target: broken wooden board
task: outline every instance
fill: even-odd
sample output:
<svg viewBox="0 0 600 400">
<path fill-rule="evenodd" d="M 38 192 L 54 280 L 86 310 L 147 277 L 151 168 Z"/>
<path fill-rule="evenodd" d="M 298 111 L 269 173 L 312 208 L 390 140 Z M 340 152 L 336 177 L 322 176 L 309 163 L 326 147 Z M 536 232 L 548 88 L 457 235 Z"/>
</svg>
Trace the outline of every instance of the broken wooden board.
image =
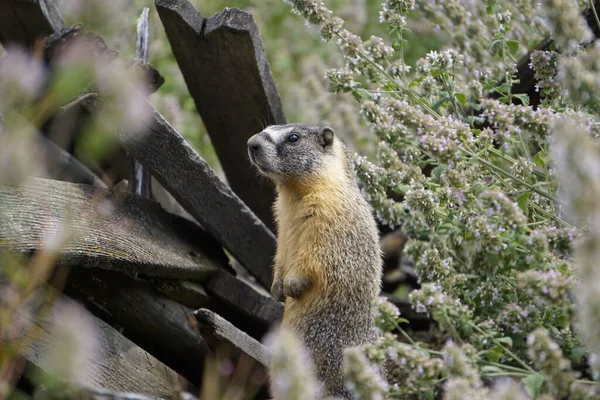
<svg viewBox="0 0 600 400">
<path fill-rule="evenodd" d="M 203 287 L 198 283 L 189 281 L 175 280 L 174 279 L 168 280 L 160 278 L 151 279 L 152 284 L 156 290 L 165 296 L 175 301 L 192 309 L 197 309 L 205 307 L 210 303 L 210 297 Z"/>
<path fill-rule="evenodd" d="M 0 183 L 0 247 L 27 253 L 33 252 L 44 246 L 56 246 L 66 234 L 70 236 L 60 246 L 60 264 L 104 268 L 169 278 L 204 280 L 225 262 L 224 255 L 214 241 L 194 223 L 166 212 L 157 204 L 145 199 L 92 186 L 33 178 L 19 186 Z"/>
<path fill-rule="evenodd" d="M 270 69 L 257 26 L 251 14 L 237 9 L 229 8 L 209 18 L 205 17 L 193 7 L 188 0 L 156 0 L 155 4 L 174 54 L 195 104 L 207 130 L 231 188 L 273 232 L 274 226 L 271 208 L 274 200 L 274 188 L 270 181 L 259 176 L 248 160 L 246 143 L 250 136 L 261 131 L 269 124 L 286 124 L 280 99 Z"/>
<path fill-rule="evenodd" d="M 65 293 L 82 302 L 95 314 L 121 331 L 124 335 L 193 383 L 198 384 L 208 348 L 199 333 L 189 325 L 188 320 L 194 310 L 164 296 L 157 292 L 150 282 L 117 272 L 104 270 L 94 270 L 83 268 L 72 268 L 67 280 Z"/>
<path fill-rule="evenodd" d="M 67 297 L 63 297 L 52 305 L 50 312 L 44 312 L 40 318 L 36 317 L 38 305 L 19 310 L 19 336 L 32 344 L 21 350 L 24 357 L 34 365 L 51 374 L 59 368 L 55 359 L 56 349 L 63 349 L 77 344 L 88 347 L 75 348 L 71 351 L 90 352 L 78 354 L 78 357 L 86 357 L 85 361 L 77 362 L 78 369 L 72 372 L 75 376 L 74 384 L 96 389 L 123 392 L 133 392 L 162 398 L 171 396 L 175 391 L 176 383 L 179 378 L 175 372 L 125 337 L 108 324 L 95 317 Z M 81 329 L 65 332 L 64 325 L 69 326 L 78 325 Z M 71 335 L 88 335 L 73 341 Z M 46 300 L 42 300 L 41 307 L 47 307 Z M 64 318 L 77 318 L 72 323 Z M 71 338 L 69 344 L 64 341 Z"/>
<path fill-rule="evenodd" d="M 0 42 L 10 51 L 13 45 L 17 45 L 32 48 L 38 41 L 43 40 L 46 36 L 57 32 L 66 27 L 65 23 L 57 7 L 52 0 L 0 0 Z"/>
<path fill-rule="evenodd" d="M 263 295 L 245 283 L 225 271 L 217 271 L 209 280 L 202 284 L 209 295 L 253 320 L 255 323 L 259 324 L 266 330 L 274 323 L 281 321 L 283 314 L 283 303 L 277 302 L 272 296 Z"/>
<path fill-rule="evenodd" d="M 152 397 L 134 393 L 115 392 L 111 391 L 87 388 L 83 387 L 66 387 L 58 392 L 41 387 L 42 388 L 36 388 L 34 399 L 52 400 L 158 400 L 158 397 Z M 196 397 L 189 393 L 177 393 L 168 398 L 175 400 L 198 400 Z"/>
<path fill-rule="evenodd" d="M 50 178 L 58 180 L 87 184 L 106 188 L 106 184 L 83 164 L 75 158 L 69 153 L 65 151 L 41 134 L 36 133 L 34 140 L 37 152 L 42 155 L 46 170 Z"/>
<path fill-rule="evenodd" d="M 140 120 L 137 130 L 115 132 L 125 147 L 173 196 L 202 226 L 205 230 L 227 249 L 264 287 L 270 288 L 272 281 L 271 266 L 276 244 L 275 236 L 250 209 L 216 174 L 185 140 L 143 96 L 136 92 L 139 98 L 135 99 L 140 108 L 146 108 L 137 115 L 145 115 L 149 117 Z M 92 114 L 103 116 L 108 124 L 112 123 L 104 111 L 104 107 L 111 107 L 99 98 L 86 98 L 81 104 Z"/>
<path fill-rule="evenodd" d="M 194 312 L 194 315 L 198 324 L 197 328 L 214 352 L 218 346 L 224 345 L 232 349 L 234 354 L 242 353 L 247 355 L 252 359 L 262 365 L 263 367 L 268 368 L 270 363 L 270 357 L 267 350 L 264 345 L 240 330 L 214 312 L 206 309 L 200 309 Z"/>
</svg>

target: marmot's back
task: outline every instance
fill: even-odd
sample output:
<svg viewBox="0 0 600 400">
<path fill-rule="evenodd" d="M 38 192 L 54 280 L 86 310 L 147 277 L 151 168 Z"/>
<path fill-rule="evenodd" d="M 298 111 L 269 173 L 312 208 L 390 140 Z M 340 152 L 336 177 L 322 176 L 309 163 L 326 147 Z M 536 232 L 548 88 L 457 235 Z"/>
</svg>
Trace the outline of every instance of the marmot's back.
<svg viewBox="0 0 600 400">
<path fill-rule="evenodd" d="M 272 126 L 249 140 L 249 156 L 259 170 L 276 182 L 278 195 L 275 212 L 278 228 L 278 246 L 275 260 L 273 294 L 279 300 L 285 300 L 284 324 L 289 325 L 301 338 L 310 351 L 319 377 L 325 383 L 327 394 L 350 397 L 344 383 L 342 368 L 342 349 L 373 341 L 375 337 L 373 327 L 372 304 L 380 290 L 381 272 L 381 258 L 377 228 L 369 205 L 362 197 L 354 180 L 354 176 L 345 148 L 329 128 L 321 128 L 303 125 Z"/>
</svg>

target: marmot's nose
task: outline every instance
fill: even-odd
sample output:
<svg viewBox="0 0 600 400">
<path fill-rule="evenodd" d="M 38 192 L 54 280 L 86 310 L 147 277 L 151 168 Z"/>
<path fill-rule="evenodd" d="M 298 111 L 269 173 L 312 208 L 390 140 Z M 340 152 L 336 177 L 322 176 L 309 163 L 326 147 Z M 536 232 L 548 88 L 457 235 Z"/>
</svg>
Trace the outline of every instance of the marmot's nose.
<svg viewBox="0 0 600 400">
<path fill-rule="evenodd" d="M 259 144 L 258 135 L 253 135 L 248 141 L 248 150 L 253 153 L 259 150 Z"/>
</svg>

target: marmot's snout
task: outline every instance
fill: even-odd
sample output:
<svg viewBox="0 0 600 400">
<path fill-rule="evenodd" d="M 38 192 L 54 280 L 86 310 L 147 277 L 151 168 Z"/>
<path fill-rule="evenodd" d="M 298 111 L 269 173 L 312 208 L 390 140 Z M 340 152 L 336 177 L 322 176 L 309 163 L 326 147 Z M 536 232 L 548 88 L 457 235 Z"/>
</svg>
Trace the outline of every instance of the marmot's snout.
<svg viewBox="0 0 600 400">
<path fill-rule="evenodd" d="M 247 142 L 248 150 L 248 155 L 251 162 L 258 168 L 260 172 L 266 175 L 273 172 L 276 154 L 274 154 L 272 142 L 264 131 L 252 136 Z"/>
<path fill-rule="evenodd" d="M 247 143 L 248 149 L 248 153 L 249 157 L 252 162 L 255 162 L 255 157 L 257 152 L 258 154 L 260 147 L 260 145 L 258 135 L 259 134 L 255 134 L 249 139 Z"/>
</svg>

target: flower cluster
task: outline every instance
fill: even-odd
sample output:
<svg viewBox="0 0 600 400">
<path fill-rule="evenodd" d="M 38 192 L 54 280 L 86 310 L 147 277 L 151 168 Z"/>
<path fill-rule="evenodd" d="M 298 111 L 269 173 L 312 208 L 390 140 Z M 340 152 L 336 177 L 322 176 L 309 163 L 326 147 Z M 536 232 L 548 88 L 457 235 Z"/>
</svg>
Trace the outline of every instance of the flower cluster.
<svg viewBox="0 0 600 400">
<path fill-rule="evenodd" d="M 531 55 L 529 67 L 534 70 L 535 76 L 537 83 L 536 90 L 541 91 L 547 99 L 551 100 L 561 95 L 561 86 L 559 82 L 556 78 L 557 73 L 559 56 L 557 52 L 534 50 Z"/>
<path fill-rule="evenodd" d="M 382 5 L 382 9 L 380 13 L 380 22 L 389 24 L 394 29 L 398 30 L 407 28 L 407 14 L 415 8 L 415 0 L 386 0 Z"/>
<path fill-rule="evenodd" d="M 423 284 L 421 289 L 410 293 L 410 299 L 416 311 L 422 313 L 427 313 L 433 317 L 440 324 L 443 329 L 448 329 L 455 332 L 455 325 L 461 326 L 472 318 L 472 311 L 466 306 L 462 304 L 460 299 L 453 298 L 445 293 L 439 285 L 433 283 Z"/>
<path fill-rule="evenodd" d="M 571 363 L 565 359 L 559 346 L 550 337 L 546 330 L 538 328 L 527 337 L 528 355 L 534 366 L 538 370 L 546 377 L 548 391 L 562 397 L 568 394 L 571 385 L 576 378 L 575 374 L 571 371 Z"/>
<path fill-rule="evenodd" d="M 312 368 L 312 363 L 306 349 L 295 335 L 289 328 L 281 327 L 278 331 L 270 334 L 265 340 L 265 344 L 269 350 L 271 355 L 270 376 L 271 387 L 272 393 L 276 398 L 289 400 L 316 399 L 320 398 L 321 389 Z"/>
<path fill-rule="evenodd" d="M 600 45 L 581 48 L 591 38 L 574 0 L 468 2 L 459 0 L 414 1 L 388 0 L 381 6 L 380 21 L 390 33 L 389 40 L 375 37 L 365 40 L 340 27 L 336 33 L 345 66 L 327 74 L 332 90 L 351 93 L 360 105 L 360 115 L 379 142 L 375 157 L 354 156 L 353 162 L 362 191 L 382 223 L 401 228 L 411 239 L 406 248 L 422 286 L 408 295 L 415 311 L 430 314 L 443 334 L 462 346 L 448 344 L 443 352 L 425 350 L 398 326 L 399 316 L 384 303 L 377 304 L 376 323 L 385 334 L 381 342 L 363 349 L 372 362 L 402 365 L 388 376 L 392 384 L 388 394 L 399 399 L 417 393 L 429 396 L 443 387 L 445 398 L 528 398 L 513 382 L 484 385 L 489 378 L 519 376 L 529 397 L 535 398 L 538 393 L 555 397 L 584 398 L 595 392 L 585 380 L 583 386 L 574 384 L 575 369 L 588 377 L 600 371 L 600 343 L 593 332 L 598 332 L 599 274 L 591 267 L 600 247 L 596 200 L 600 195 L 597 139 L 600 135 L 600 119 L 597 115 L 600 74 Z M 409 64 L 406 59 L 408 30 L 415 15 L 445 34 L 444 46 Z M 561 52 L 534 51 L 529 62 L 543 99 L 538 106 L 530 108 L 528 96 L 519 91 L 523 71 L 516 68 L 517 61 L 536 40 L 546 37 L 551 30 Z M 552 373 L 526 338 L 540 329 L 550 333 L 554 344 L 543 351 L 557 347 L 566 364 Z M 573 320 L 577 310 L 569 295 L 574 287 L 583 288 L 574 296 L 579 304 L 579 325 Z M 388 333 L 397 328 L 409 343 L 401 343 Z M 322 29 L 333 16 L 323 12 Z M 304 1 L 293 1 L 296 7 L 310 9 Z M 577 247 L 577 263 L 573 262 L 573 247 Z M 543 343 L 536 332 L 533 343 Z M 571 383 L 563 385 L 558 374 Z M 444 383 L 436 381 L 443 373 Z"/>
<path fill-rule="evenodd" d="M 600 194 L 600 177 L 598 173 L 600 166 L 599 150 L 596 143 L 591 140 L 586 129 L 579 124 L 568 121 L 561 121 L 554 126 L 555 136 L 554 152 L 560 173 L 563 197 L 572 216 L 588 227 L 587 233 L 580 241 L 576 249 L 577 259 L 577 273 L 580 280 L 576 294 L 579 307 L 579 321 L 583 335 L 592 352 L 590 362 L 596 376 L 600 376 L 600 340 L 597 335 L 600 328 L 600 311 L 597 306 L 600 302 L 600 272 L 597 267 L 597 261 L 600 254 L 600 230 L 596 222 L 600 219 L 600 210 L 597 199 Z"/>
<path fill-rule="evenodd" d="M 475 362 L 477 352 L 475 348 L 469 345 L 461 347 L 450 342 L 443 348 L 444 370 L 448 378 L 444 385 L 445 394 L 444 399 L 451 400 L 457 400 L 466 398 L 473 399 L 483 399 L 487 398 L 487 389 L 483 387 L 483 383 L 480 377 L 479 369 Z"/>
<path fill-rule="evenodd" d="M 383 379 L 377 366 L 371 363 L 364 354 L 362 350 L 358 348 L 349 348 L 344 351 L 344 373 L 347 379 L 347 384 L 349 389 L 357 400 L 383 400 L 388 387 L 387 382 Z"/>
<path fill-rule="evenodd" d="M 533 296 L 538 300 L 539 306 L 545 306 L 549 304 L 558 305 L 563 302 L 568 295 L 569 290 L 573 288 L 575 281 L 574 277 L 569 277 L 556 270 L 550 270 L 545 272 L 533 270 L 529 270 L 518 274 L 518 283 L 519 287 L 529 294 Z"/>
<path fill-rule="evenodd" d="M 566 53 L 570 53 L 578 49 L 581 43 L 591 39 L 592 35 L 587 25 L 579 13 L 579 9 L 575 0 L 543 0 L 541 10 L 545 14 L 545 18 L 551 29 L 554 38 L 561 49 Z"/>
<path fill-rule="evenodd" d="M 600 101 L 598 98 L 598 92 L 600 89 L 600 84 L 597 77 L 600 73 L 600 42 L 596 41 L 587 51 L 574 57 L 563 57 L 559 63 L 559 79 L 566 94 L 574 104 L 587 106 L 596 111 L 600 109 Z"/>
<path fill-rule="evenodd" d="M 419 393 L 422 389 L 430 386 L 432 382 L 438 379 L 442 370 L 443 363 L 441 359 L 432 356 L 424 349 L 419 349 L 405 343 L 398 342 L 393 334 L 385 333 L 380 341 L 377 343 L 365 346 L 363 350 L 369 360 L 382 366 L 386 369 L 391 392 L 398 396 L 405 396 L 399 398 L 405 398 L 410 395 L 415 393 Z"/>
<path fill-rule="evenodd" d="M 398 323 L 400 315 L 400 312 L 398 308 L 387 300 L 385 297 L 378 297 L 375 301 L 375 324 L 380 331 L 386 332 L 390 332 L 394 330 Z"/>
</svg>

